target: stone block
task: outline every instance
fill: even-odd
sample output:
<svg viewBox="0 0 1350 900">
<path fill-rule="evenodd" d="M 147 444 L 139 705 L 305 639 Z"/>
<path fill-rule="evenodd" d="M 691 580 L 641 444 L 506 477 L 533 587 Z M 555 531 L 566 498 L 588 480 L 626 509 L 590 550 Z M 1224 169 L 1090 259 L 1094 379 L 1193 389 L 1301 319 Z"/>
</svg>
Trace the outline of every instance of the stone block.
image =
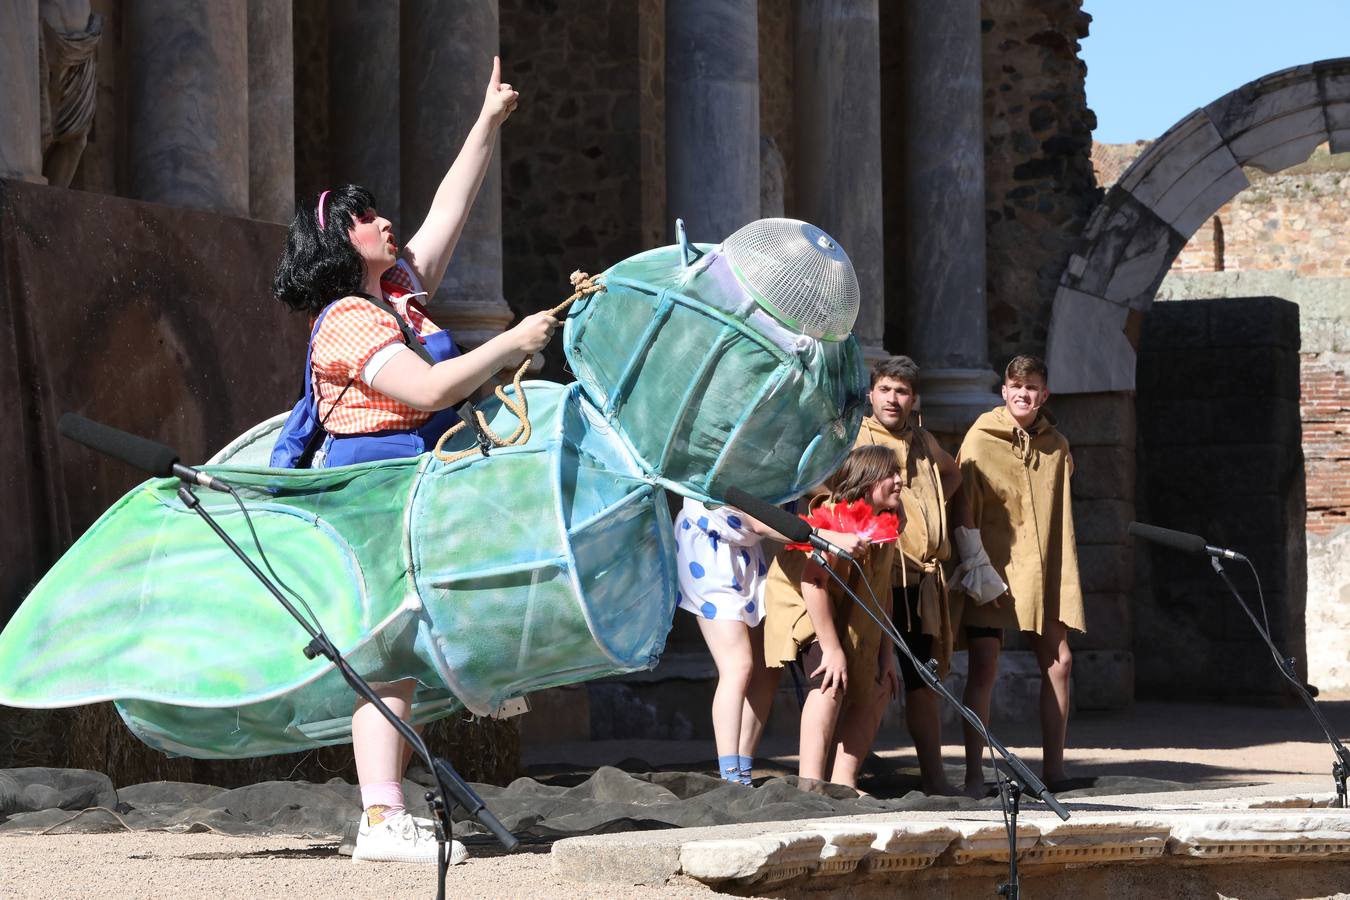
<svg viewBox="0 0 1350 900">
<path fill-rule="evenodd" d="M 820 852 L 819 865 L 810 873 L 813 878 L 849 875 L 855 872 L 863 860 L 871 853 L 878 836 L 876 829 L 860 826 L 820 825 L 811 826 L 811 830 L 820 832 L 827 841 Z"/>
<path fill-rule="evenodd" d="M 1086 244 L 1080 252 L 1087 261 L 1080 278 L 1064 278 L 1061 286 L 1115 303 L 1141 309 L 1147 308 L 1170 263 L 1189 237 L 1178 233 L 1148 206 L 1118 185 L 1111 188 L 1091 220 L 1085 233 Z"/>
<path fill-rule="evenodd" d="M 1009 858 L 1009 846 L 1008 833 L 1002 823 L 961 821 L 953 823 L 961 835 L 954 841 L 946 856 L 953 864 L 964 865 L 973 862 L 998 862 L 1006 864 Z M 1040 836 L 1039 820 L 1034 823 L 1022 819 L 1018 824 L 1015 841 L 1019 857 L 1036 845 Z"/>
<path fill-rule="evenodd" d="M 1126 545 L 1122 543 L 1107 545 L 1079 545 L 1077 549 L 1081 584 L 1084 593 L 1112 593 L 1129 594 L 1133 585 L 1133 558 Z"/>
<path fill-rule="evenodd" d="M 751 838 L 690 841 L 679 848 L 680 867 L 683 873 L 701 881 L 715 883 L 728 881 L 765 886 L 781 883 L 807 874 L 819 867 L 826 840 L 821 833 L 803 831 L 769 834 Z"/>
<path fill-rule="evenodd" d="M 1046 356 L 1052 392 L 1063 397 L 1070 394 L 1133 390 L 1134 385 L 1135 353 L 1125 333 L 1128 314 L 1125 308 L 1096 296 L 1061 285 L 1054 297 Z"/>
<path fill-rule="evenodd" d="M 918 870 L 932 865 L 961 833 L 945 823 L 908 821 L 896 824 L 877 824 L 877 836 L 872 848 L 873 852 L 863 860 L 860 870 L 870 874 Z"/>
<path fill-rule="evenodd" d="M 1242 168 L 1234 167 L 1224 172 L 1195 194 L 1181 210 L 1175 213 L 1167 212 L 1165 218 L 1179 234 L 1192 235 L 1226 203 L 1251 184 Z M 1231 158 L 1226 152 L 1224 157 Z"/>
<path fill-rule="evenodd" d="M 1157 859 L 1166 852 L 1171 829 L 1163 823 L 1149 822 L 1086 820 L 1072 818 L 1068 821 L 1048 820 L 1038 823 L 1041 833 L 1038 843 L 1021 857 L 1020 861 L 1026 864 L 1088 865 L 1137 860 Z"/>
<path fill-rule="evenodd" d="M 1209 319 L 1209 347 L 1248 347 L 1257 348 L 1280 347 L 1297 351 L 1300 347 L 1299 308 L 1298 304 L 1276 297 L 1245 297 L 1208 301 L 1193 301 L 1175 306 L 1199 305 L 1211 308 L 1213 312 Z M 1167 313 L 1172 314 L 1173 305 L 1169 304 Z"/>
<path fill-rule="evenodd" d="M 1072 505 L 1076 540 L 1081 544 L 1109 544 L 1118 545 L 1124 542 L 1127 536 L 1127 527 L 1134 517 L 1135 508 L 1133 503 L 1114 499 L 1079 499 L 1076 495 Z M 1102 480 L 1113 477 L 1119 479 L 1123 473 L 1102 473 Z M 1074 481 L 1075 488 L 1082 477 L 1076 470 Z"/>
<path fill-rule="evenodd" d="M 1090 500 L 1111 499 L 1133 503 L 1136 489 L 1136 453 L 1133 445 L 1121 446 L 1075 444 L 1071 443 L 1071 450 L 1074 462 L 1074 472 L 1071 483 L 1072 494 L 1075 499 Z"/>
<path fill-rule="evenodd" d="M 1085 650 L 1074 652 L 1072 677 L 1074 707 L 1079 710 L 1119 710 L 1129 708 L 1133 703 L 1135 691 L 1134 654 L 1127 650 Z"/>
<path fill-rule="evenodd" d="M 1072 633 L 1070 641 L 1076 655 L 1081 650 L 1114 650 L 1129 649 L 1132 643 L 1133 629 L 1132 600 L 1126 593 L 1089 593 L 1084 596 L 1085 616 L 1088 630 L 1082 634 Z"/>
<path fill-rule="evenodd" d="M 1271 74 L 1237 88 L 1206 106 L 1204 110 L 1219 132 L 1230 145 L 1245 133 L 1266 123 L 1285 117 L 1292 111 L 1317 111 L 1320 117 L 1321 99 L 1318 80 L 1311 65 L 1302 65 Z M 1239 159 L 1246 159 L 1242 153 L 1236 153 Z"/>
<path fill-rule="evenodd" d="M 1136 439 L 1136 414 L 1134 396 L 1117 392 L 1099 393 L 1080 392 L 1070 395 L 1051 396 L 1050 404 L 1052 413 L 1056 416 L 1059 428 L 1068 440 L 1076 461 L 1079 447 L 1093 446 L 1133 447 Z M 1055 370 L 1051 368 L 1051 379 L 1053 383 Z"/>
<path fill-rule="evenodd" d="M 1209 313 L 1214 304 L 1203 302 L 1154 304 L 1145 320 L 1141 334 L 1139 350 L 1141 354 L 1172 350 L 1186 350 L 1208 347 L 1208 327 Z"/>
<path fill-rule="evenodd" d="M 1171 128 L 1141 156 L 1121 178 L 1117 184 L 1181 233 L 1188 235 L 1205 219 L 1248 184 L 1244 173 L 1208 117 L 1201 111 L 1196 111 Z"/>
<path fill-rule="evenodd" d="M 1350 815 L 1343 810 L 1307 810 L 1297 813 L 1275 814 L 1232 811 L 1216 816 L 1205 815 L 1180 817 L 1172 824 L 1167 845 L 1168 854 L 1204 859 L 1313 857 L 1317 858 L 1350 855 Z"/>
<path fill-rule="evenodd" d="M 995 726 L 1015 722 L 1035 721 L 1039 713 L 1040 673 L 1034 652 L 1027 650 L 1005 650 L 999 656 L 999 668 L 991 704 L 991 724 Z M 954 653 L 950 672 L 943 683 L 959 700 L 966 686 L 968 667 L 968 654 L 964 651 Z M 964 721 L 954 708 L 944 702 L 941 712 L 943 727 L 955 727 Z"/>
<path fill-rule="evenodd" d="M 569 881 L 606 883 L 628 887 L 637 884 L 663 884 L 681 872 L 681 845 L 672 843 L 658 842 L 635 843 L 624 847 L 621 853 L 603 852 L 603 846 L 598 846 L 593 836 L 561 839 L 554 843 L 550 855 L 550 867 L 553 874 Z"/>
</svg>

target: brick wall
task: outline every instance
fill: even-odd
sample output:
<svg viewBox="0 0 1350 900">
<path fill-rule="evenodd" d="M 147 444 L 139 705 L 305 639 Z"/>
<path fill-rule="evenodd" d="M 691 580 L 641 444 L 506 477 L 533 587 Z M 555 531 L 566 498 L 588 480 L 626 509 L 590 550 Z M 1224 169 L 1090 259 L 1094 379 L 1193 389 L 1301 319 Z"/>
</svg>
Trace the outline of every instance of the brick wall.
<svg viewBox="0 0 1350 900">
<path fill-rule="evenodd" d="M 1350 524 L 1350 353 L 1324 352 L 1301 354 L 1303 445 L 1307 483 L 1307 529 L 1310 534 L 1327 535 L 1339 528 Z"/>
</svg>

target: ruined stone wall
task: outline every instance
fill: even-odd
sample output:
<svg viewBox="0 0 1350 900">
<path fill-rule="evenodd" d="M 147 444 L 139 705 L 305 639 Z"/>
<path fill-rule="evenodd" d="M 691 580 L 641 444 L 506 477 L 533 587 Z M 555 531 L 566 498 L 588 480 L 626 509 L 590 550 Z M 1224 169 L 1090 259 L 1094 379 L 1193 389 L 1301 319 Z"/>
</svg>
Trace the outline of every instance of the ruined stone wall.
<svg viewBox="0 0 1350 900">
<path fill-rule="evenodd" d="M 603 0 L 540 5 L 526 0 L 500 0 L 502 53 L 525 97 L 501 138 L 503 289 L 512 311 L 523 314 L 554 306 L 570 293 L 566 276 L 577 267 L 593 274 L 662 240 L 670 225 L 664 222 L 664 149 L 663 110 L 657 105 L 664 94 L 663 59 L 664 3 L 659 0 Z M 564 379 L 560 342 L 553 342 L 546 352 L 546 376 Z"/>
<path fill-rule="evenodd" d="M 1044 353 L 1053 295 L 1069 255 L 1099 197 L 1090 158 L 1092 130 L 1097 123 L 1084 94 L 1085 65 L 1078 56 L 1080 39 L 1087 36 L 1090 17 L 1081 10 L 1081 0 L 982 0 L 985 99 L 989 342 L 991 362 L 997 367 L 1017 352 Z"/>
</svg>

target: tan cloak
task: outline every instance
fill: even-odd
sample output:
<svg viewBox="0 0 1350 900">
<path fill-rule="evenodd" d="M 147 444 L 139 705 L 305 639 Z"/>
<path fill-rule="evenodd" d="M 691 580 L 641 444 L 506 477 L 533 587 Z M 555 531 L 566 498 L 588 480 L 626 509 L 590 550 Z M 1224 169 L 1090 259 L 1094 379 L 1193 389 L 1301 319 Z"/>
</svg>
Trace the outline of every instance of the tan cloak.
<svg viewBox="0 0 1350 900">
<path fill-rule="evenodd" d="M 921 632 L 933 638 L 932 653 L 939 665 L 939 677 L 945 676 L 949 668 L 953 643 L 946 584 L 941 565 L 950 555 L 946 501 L 934 452 L 935 440 L 926 430 L 912 423 L 897 437 L 872 416 L 864 418 L 855 446 L 878 445 L 894 450 L 900 466 L 902 479 L 901 496 L 905 520 L 893 574 L 893 585 L 919 584 L 919 611 Z M 912 623 L 897 622 L 903 630 L 912 630 Z"/>
<path fill-rule="evenodd" d="M 784 549 L 770 567 L 765 587 L 765 605 L 764 644 L 766 665 L 777 668 L 797 659 L 800 651 L 816 638 L 816 629 L 809 616 L 799 588 L 808 557 L 805 552 Z M 830 580 L 828 588 L 836 630 L 846 657 L 849 686 L 846 704 L 870 701 L 875 696 L 862 689 L 875 684 L 880 676 L 878 659 L 883 635 L 875 621 Z M 871 545 L 861 563 L 867 581 L 881 608 L 888 616 L 891 612 L 891 574 L 894 564 L 894 544 Z M 842 560 L 835 563 L 834 569 L 860 598 L 871 607 L 871 596 L 853 566 Z"/>
<path fill-rule="evenodd" d="M 992 565 L 1008 584 L 1016 609 L 1000 610 L 992 603 L 980 606 L 965 597 L 960 625 L 1014 628 L 1042 633 L 1046 622 L 1061 621 L 1071 629 L 1086 631 L 1076 551 L 1070 492 L 1072 465 L 1068 442 L 1057 430 L 1053 419 L 1043 411 L 1028 431 L 1020 428 L 1003 406 L 981 415 L 966 435 L 958 455 L 964 489 Z"/>
</svg>

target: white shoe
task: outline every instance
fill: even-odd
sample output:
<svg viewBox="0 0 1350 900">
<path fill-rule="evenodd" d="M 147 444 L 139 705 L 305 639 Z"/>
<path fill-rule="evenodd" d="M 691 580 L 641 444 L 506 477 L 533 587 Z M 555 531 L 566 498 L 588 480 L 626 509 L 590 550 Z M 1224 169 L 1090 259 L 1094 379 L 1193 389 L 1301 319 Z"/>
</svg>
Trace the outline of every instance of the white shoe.
<svg viewBox="0 0 1350 900">
<path fill-rule="evenodd" d="M 366 814 L 362 812 L 355 847 L 352 857 L 354 862 L 401 862 L 435 864 L 439 847 L 433 832 L 425 831 L 413 817 L 404 810 L 387 817 L 377 825 L 370 825 Z M 462 864 L 467 858 L 467 850 L 461 842 L 451 839 L 450 865 Z"/>
</svg>

